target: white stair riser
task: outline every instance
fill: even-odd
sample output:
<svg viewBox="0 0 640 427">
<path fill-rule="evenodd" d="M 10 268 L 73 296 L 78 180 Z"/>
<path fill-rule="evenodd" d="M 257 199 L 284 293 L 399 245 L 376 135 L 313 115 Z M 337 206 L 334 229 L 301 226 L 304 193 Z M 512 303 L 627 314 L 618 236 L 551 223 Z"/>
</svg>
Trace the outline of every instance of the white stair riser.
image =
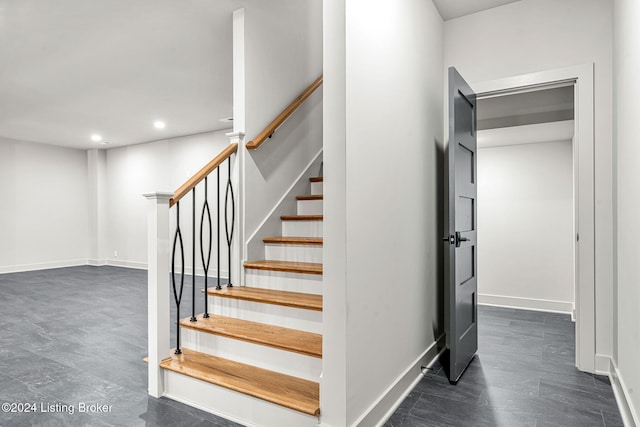
<svg viewBox="0 0 640 427">
<path fill-rule="evenodd" d="M 281 427 L 285 426 L 306 427 L 318 427 L 318 418 L 308 415 L 240 393 L 174 372 L 165 370 L 165 396 L 189 405 L 250 427 Z"/>
<path fill-rule="evenodd" d="M 245 284 L 247 286 L 296 292 L 316 294 L 322 294 L 322 275 L 281 272 L 264 270 L 246 269 Z"/>
<path fill-rule="evenodd" d="M 246 364 L 317 382 L 321 373 L 322 365 L 321 359 L 288 351 L 257 344 L 242 341 L 235 339 L 184 328 L 181 328 L 181 345 L 186 348 Z"/>
<path fill-rule="evenodd" d="M 315 195 L 319 194 L 323 194 L 323 182 L 311 182 L 311 194 Z"/>
<path fill-rule="evenodd" d="M 306 221 L 282 221 L 282 235 L 288 237 L 323 237 L 323 221 Z"/>
<path fill-rule="evenodd" d="M 297 215 L 321 215 L 323 212 L 323 200 L 297 200 Z"/>
<path fill-rule="evenodd" d="M 317 311 L 256 302 L 225 298 L 213 297 L 209 297 L 209 313 L 246 320 L 316 333 L 322 334 L 322 311 Z"/>
<path fill-rule="evenodd" d="M 322 250 L 322 246 L 314 245 L 274 244 L 265 244 L 265 251 L 266 259 L 271 260 L 289 261 L 298 262 L 305 262 L 322 263 L 322 258 L 323 254 Z"/>
</svg>

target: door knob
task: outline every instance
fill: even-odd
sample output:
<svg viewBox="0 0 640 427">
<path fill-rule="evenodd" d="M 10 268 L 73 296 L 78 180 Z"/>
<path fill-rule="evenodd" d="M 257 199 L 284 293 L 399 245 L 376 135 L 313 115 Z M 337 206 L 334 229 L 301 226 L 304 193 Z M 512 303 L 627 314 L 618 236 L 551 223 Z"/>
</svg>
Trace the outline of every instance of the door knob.
<svg viewBox="0 0 640 427">
<path fill-rule="evenodd" d="M 455 239 L 456 248 L 457 247 L 459 247 L 461 242 L 469 241 L 469 239 L 461 235 L 461 232 L 456 232 Z"/>
</svg>

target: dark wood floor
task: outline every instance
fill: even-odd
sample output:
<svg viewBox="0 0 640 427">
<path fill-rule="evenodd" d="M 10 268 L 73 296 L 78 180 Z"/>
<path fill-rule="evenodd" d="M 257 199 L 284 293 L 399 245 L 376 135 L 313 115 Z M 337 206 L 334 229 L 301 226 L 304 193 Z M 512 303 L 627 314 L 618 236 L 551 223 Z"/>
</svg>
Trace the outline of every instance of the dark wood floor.
<svg viewBox="0 0 640 427">
<path fill-rule="evenodd" d="M 0 413 L 0 426 L 189 426 L 235 427 L 239 425 L 165 398 L 155 399 L 147 395 L 147 371 L 142 359 L 146 354 L 146 272 L 112 267 L 77 267 L 72 268 L 0 275 L 0 403 L 36 403 L 37 411 L 33 413 Z M 426 375 L 386 425 L 394 426 L 622 426 L 608 379 L 579 372 L 573 367 L 574 349 L 573 325 L 567 316 L 524 311 L 481 307 L 479 311 L 480 339 L 479 353 L 456 387 L 449 385 L 439 364 Z M 110 412 L 89 414 L 76 412 L 80 403 L 111 405 Z M 40 404 L 73 405 L 76 410 L 42 413 Z M 183 316 L 188 315 L 191 307 L 189 281 L 181 307 Z"/>
<path fill-rule="evenodd" d="M 480 306 L 478 311 L 479 339 L 479 351 L 457 385 L 450 385 L 441 366 L 437 364 L 421 381 L 385 425 L 387 427 L 442 426 L 506 426 L 529 426 L 533 427 L 554 426 L 623 426 L 608 378 L 581 372 L 574 367 L 575 339 L 574 324 L 568 315 Z"/>
</svg>

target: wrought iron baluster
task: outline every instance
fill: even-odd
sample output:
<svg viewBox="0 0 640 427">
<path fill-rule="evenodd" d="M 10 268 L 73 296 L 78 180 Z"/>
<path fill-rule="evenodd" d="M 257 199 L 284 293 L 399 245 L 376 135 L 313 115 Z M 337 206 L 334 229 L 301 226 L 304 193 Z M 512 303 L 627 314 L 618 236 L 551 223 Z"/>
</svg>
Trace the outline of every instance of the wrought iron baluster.
<svg viewBox="0 0 640 427">
<path fill-rule="evenodd" d="M 204 181 L 205 183 L 204 202 L 201 216 L 200 229 L 200 248 L 204 274 L 204 311 L 203 318 L 209 318 L 208 309 L 208 274 L 210 262 L 212 246 L 212 224 L 208 201 L 208 177 L 205 177 Z M 203 237 L 203 231 L 205 212 L 208 220 L 209 244 L 207 256 L 205 261 Z"/>
<path fill-rule="evenodd" d="M 225 229 L 228 248 L 228 278 L 229 276 L 227 287 L 232 287 L 231 264 L 231 246 L 234 232 L 235 218 L 235 201 L 232 183 L 231 180 L 231 156 L 228 159 L 228 176 L 225 197 Z M 229 228 L 228 213 L 228 203 L 229 193 L 231 196 L 231 214 L 232 218 L 230 227 Z"/>
<path fill-rule="evenodd" d="M 196 192 L 195 187 L 192 190 L 192 315 L 190 319 L 191 322 L 195 322 L 197 320 L 195 316 L 195 295 L 196 279 L 195 260 L 196 256 L 195 251 L 196 231 L 195 224 L 196 200 Z"/>
<path fill-rule="evenodd" d="M 176 305 L 176 310 L 177 314 L 176 319 L 176 347 L 175 354 L 181 354 L 182 352 L 180 346 L 180 304 L 182 299 L 184 283 L 184 249 L 181 231 L 180 228 L 180 203 L 176 202 L 176 209 L 177 214 L 176 221 L 176 231 L 174 237 L 172 253 L 171 275 L 174 298 Z M 175 262 L 177 243 L 179 244 L 181 259 L 181 272 L 179 294 L 176 287 L 175 268 Z"/>
</svg>

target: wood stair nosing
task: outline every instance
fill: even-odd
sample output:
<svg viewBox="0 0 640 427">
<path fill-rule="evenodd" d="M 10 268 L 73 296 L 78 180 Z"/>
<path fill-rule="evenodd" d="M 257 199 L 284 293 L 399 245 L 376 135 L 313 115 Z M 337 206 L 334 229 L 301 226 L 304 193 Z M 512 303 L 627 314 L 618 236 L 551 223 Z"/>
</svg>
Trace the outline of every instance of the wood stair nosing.
<svg viewBox="0 0 640 427">
<path fill-rule="evenodd" d="M 323 215 L 283 215 L 279 218 L 284 221 L 323 221 Z"/>
<path fill-rule="evenodd" d="M 255 269 L 260 270 L 275 271 L 296 273 L 322 275 L 323 273 L 323 263 L 299 262 L 288 261 L 268 260 L 262 260 L 260 261 L 252 261 L 244 263 L 244 267 L 248 269 Z"/>
<path fill-rule="evenodd" d="M 182 354 L 177 355 L 173 354 L 159 363 L 162 368 L 270 402 L 291 409 L 307 414 L 315 416 L 319 415 L 319 384 L 311 381 L 202 353 L 182 347 Z"/>
<path fill-rule="evenodd" d="M 323 200 L 323 194 L 312 194 L 308 195 L 302 195 L 296 196 L 296 199 L 299 201 L 310 200 Z"/>
<path fill-rule="evenodd" d="M 209 318 L 204 318 L 200 315 L 196 316 L 197 320 L 193 322 L 188 318 L 182 319 L 179 324 L 185 328 L 261 345 L 318 358 L 322 358 L 322 335 L 304 331 L 223 316 L 209 314 Z"/>
<path fill-rule="evenodd" d="M 211 289 L 207 289 L 210 296 L 248 301 L 269 304 L 285 306 L 295 308 L 317 311 L 322 311 L 322 295 L 314 294 L 258 288 L 242 286 L 237 286 L 229 288 L 222 288 L 221 290 Z"/>
<path fill-rule="evenodd" d="M 322 182 L 323 182 L 323 177 L 312 177 L 308 179 L 310 180 L 309 181 L 313 183 Z"/>
<path fill-rule="evenodd" d="M 267 244 L 277 244 L 304 245 L 323 246 L 323 237 L 294 237 L 278 236 L 276 237 L 269 237 L 263 238 L 263 242 Z"/>
</svg>

